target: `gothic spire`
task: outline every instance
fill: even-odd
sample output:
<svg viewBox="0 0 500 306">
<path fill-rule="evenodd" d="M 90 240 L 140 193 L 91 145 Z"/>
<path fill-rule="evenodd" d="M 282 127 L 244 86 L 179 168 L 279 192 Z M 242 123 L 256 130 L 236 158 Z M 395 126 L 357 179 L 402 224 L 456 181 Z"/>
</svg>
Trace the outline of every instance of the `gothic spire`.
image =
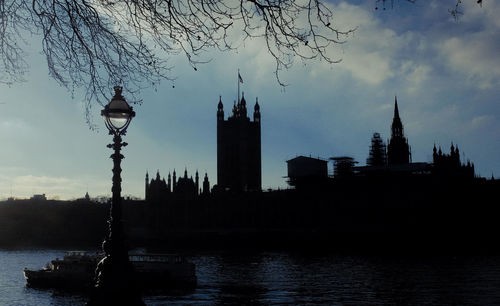
<svg viewBox="0 0 500 306">
<path fill-rule="evenodd" d="M 258 102 L 258 98 L 256 98 L 256 102 L 254 108 L 254 122 L 259 122 L 260 124 L 260 107 Z"/>
<path fill-rule="evenodd" d="M 397 96 L 395 96 L 395 103 L 394 114 L 394 118 L 398 118 L 399 120 L 400 116 L 399 118 L 399 113 L 397 101 Z"/>
<path fill-rule="evenodd" d="M 218 110 L 223 110 L 223 105 L 221 100 L 221 96 L 219 96 Z"/>
<path fill-rule="evenodd" d="M 406 137 L 404 137 L 404 132 L 403 125 L 401 119 L 399 115 L 399 111 L 397 99 L 397 96 L 395 96 L 394 109 L 394 115 L 391 127 L 391 137 L 388 148 L 388 165 L 399 164 L 407 164 L 411 162 L 411 149 L 408 144 Z"/>
<path fill-rule="evenodd" d="M 223 121 L 224 119 L 224 115 L 223 106 L 221 98 L 221 96 L 219 96 L 219 100 L 217 108 L 217 117 L 218 121 Z"/>
<path fill-rule="evenodd" d="M 233 111 L 233 117 L 237 118 L 236 117 L 238 116 L 238 108 L 236 104 L 236 101 L 234 101 L 233 108 L 232 113 Z"/>
<path fill-rule="evenodd" d="M 240 101 L 242 105 L 246 105 L 246 101 L 244 96 L 244 92 L 242 92 L 242 96 L 241 101 Z"/>
<path fill-rule="evenodd" d="M 397 101 L 397 97 L 395 97 L 395 102 L 394 115 L 391 132 L 392 132 L 392 137 L 396 137 L 399 138 L 404 136 L 403 133 L 403 126 L 401 120 L 399 116 L 399 113 Z"/>
<path fill-rule="evenodd" d="M 243 118 L 245 118 L 247 117 L 247 113 L 246 102 L 244 95 L 244 91 L 242 94 L 242 97 L 241 102 L 238 106 L 239 116 Z"/>
</svg>

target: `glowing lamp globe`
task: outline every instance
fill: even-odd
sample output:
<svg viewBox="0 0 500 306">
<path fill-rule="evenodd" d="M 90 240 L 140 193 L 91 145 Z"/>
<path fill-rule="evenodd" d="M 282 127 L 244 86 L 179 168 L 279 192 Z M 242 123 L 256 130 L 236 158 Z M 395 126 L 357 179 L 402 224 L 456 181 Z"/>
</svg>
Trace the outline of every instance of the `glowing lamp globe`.
<svg viewBox="0 0 500 306">
<path fill-rule="evenodd" d="M 115 92 L 114 96 L 101 112 L 101 114 L 104 118 L 106 126 L 110 132 L 110 134 L 121 135 L 125 134 L 127 128 L 135 114 L 132 107 L 128 104 L 122 95 L 122 86 L 115 86 L 114 88 Z"/>
</svg>

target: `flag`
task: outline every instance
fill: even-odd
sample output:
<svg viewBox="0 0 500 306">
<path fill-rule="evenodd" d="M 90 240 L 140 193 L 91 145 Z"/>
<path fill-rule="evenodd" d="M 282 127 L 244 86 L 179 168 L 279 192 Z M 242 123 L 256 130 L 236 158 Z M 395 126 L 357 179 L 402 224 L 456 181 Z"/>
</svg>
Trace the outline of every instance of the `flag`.
<svg viewBox="0 0 500 306">
<path fill-rule="evenodd" d="M 241 83 L 243 83 L 243 80 L 240 74 L 239 73 L 238 71 L 238 76 L 240 84 Z"/>
</svg>

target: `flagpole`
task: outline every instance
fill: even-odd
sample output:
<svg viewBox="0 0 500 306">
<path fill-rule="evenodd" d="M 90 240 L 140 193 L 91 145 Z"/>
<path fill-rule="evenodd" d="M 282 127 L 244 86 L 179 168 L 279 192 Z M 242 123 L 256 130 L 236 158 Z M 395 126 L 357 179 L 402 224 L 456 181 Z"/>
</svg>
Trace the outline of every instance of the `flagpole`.
<svg viewBox="0 0 500 306">
<path fill-rule="evenodd" d="M 240 101 L 240 73 L 238 68 L 238 75 L 237 79 L 238 85 L 238 98 L 237 102 L 239 105 Z"/>
</svg>

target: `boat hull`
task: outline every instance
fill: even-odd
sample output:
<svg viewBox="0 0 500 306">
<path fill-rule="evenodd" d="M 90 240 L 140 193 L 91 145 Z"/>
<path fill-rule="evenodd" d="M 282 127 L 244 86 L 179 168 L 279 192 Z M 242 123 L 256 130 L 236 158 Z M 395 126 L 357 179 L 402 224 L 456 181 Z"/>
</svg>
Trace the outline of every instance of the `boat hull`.
<svg viewBox="0 0 500 306">
<path fill-rule="evenodd" d="M 32 270 L 24 269 L 24 275 L 27 282 L 27 286 L 33 288 L 52 288 L 70 290 L 74 290 L 83 291 L 87 290 L 92 287 L 93 283 L 93 274 L 69 273 L 55 273 L 50 270 Z"/>
<path fill-rule="evenodd" d="M 193 289 L 197 286 L 197 279 L 195 271 L 195 265 L 178 256 L 150 255 L 136 255 L 131 257 L 131 261 L 138 284 L 145 291 L 150 290 Z M 95 271 L 98 261 L 103 257 L 95 256 L 96 257 L 83 256 L 80 258 L 74 256 L 68 257 L 63 260 L 53 260 L 52 264 L 40 270 L 34 270 L 24 269 L 24 275 L 26 279 L 28 287 L 37 288 L 49 288 L 73 291 L 87 291 L 94 286 Z"/>
</svg>

